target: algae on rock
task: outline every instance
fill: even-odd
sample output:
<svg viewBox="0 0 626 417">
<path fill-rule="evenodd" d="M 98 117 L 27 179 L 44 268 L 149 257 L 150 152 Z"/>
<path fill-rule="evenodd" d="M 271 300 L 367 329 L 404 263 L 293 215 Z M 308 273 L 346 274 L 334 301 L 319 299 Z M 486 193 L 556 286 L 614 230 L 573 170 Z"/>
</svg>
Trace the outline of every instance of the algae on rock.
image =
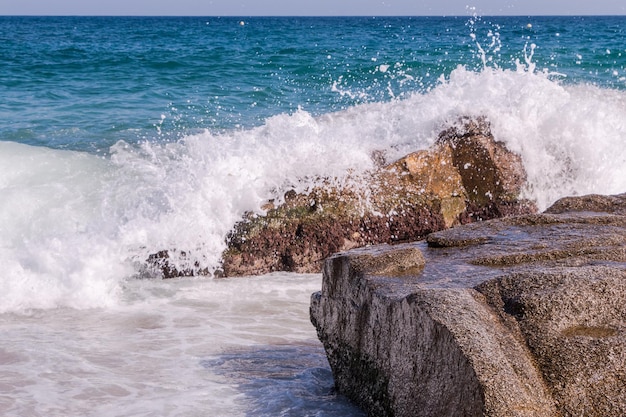
<svg viewBox="0 0 626 417">
<path fill-rule="evenodd" d="M 430 233 L 464 223 L 509 215 L 534 212 L 535 206 L 519 197 L 526 178 L 521 158 L 495 140 L 485 119 L 461 118 L 455 126 L 442 131 L 437 141 L 430 149 L 412 153 L 390 164 L 384 165 L 382 155 L 376 157 L 383 166 L 358 178 L 352 185 L 331 186 L 326 179 L 307 193 L 288 192 L 282 205 L 268 204 L 266 215 L 250 216 L 237 224 L 227 239 L 228 247 L 223 256 L 223 271 L 226 276 L 262 274 L 274 271 L 319 272 L 325 258 L 336 252 L 374 244 L 407 242 L 421 238 Z"/>
</svg>

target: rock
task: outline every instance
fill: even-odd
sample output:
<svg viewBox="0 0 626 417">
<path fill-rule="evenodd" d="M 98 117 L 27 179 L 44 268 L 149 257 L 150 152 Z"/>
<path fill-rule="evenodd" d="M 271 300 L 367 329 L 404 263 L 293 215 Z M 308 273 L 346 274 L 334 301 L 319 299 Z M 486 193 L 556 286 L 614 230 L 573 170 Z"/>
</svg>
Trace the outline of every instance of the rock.
<svg viewBox="0 0 626 417">
<path fill-rule="evenodd" d="M 615 196 L 586 196 L 560 200 L 543 214 L 524 215 L 465 225 L 431 234 L 423 241 L 392 246 L 386 245 L 356 249 L 331 256 L 324 264 L 322 291 L 311 296 L 311 319 L 324 346 L 339 390 L 373 416 L 614 416 L 626 414 L 626 194 Z M 394 256 L 402 260 L 400 271 L 391 267 Z"/>
<path fill-rule="evenodd" d="M 237 225 L 227 239 L 228 248 L 222 256 L 225 276 L 265 274 L 273 271 L 320 272 L 324 258 L 338 251 L 375 244 L 405 242 L 421 238 L 429 233 L 464 223 L 509 215 L 536 212 L 533 203 L 518 199 L 526 178 L 521 158 L 506 149 L 503 144 L 495 141 L 486 120 L 463 118 L 453 127 L 443 131 L 431 149 L 410 154 L 399 160 L 385 166 L 383 153 L 376 153 L 372 156 L 382 167 L 359 178 L 355 186 L 334 186 L 324 179 L 307 194 L 287 193 L 281 205 L 268 204 L 266 216 L 249 216 Z"/>
<path fill-rule="evenodd" d="M 604 212 L 623 215 L 626 215 L 626 193 L 614 196 L 594 195 L 590 195 L 579 197 L 567 197 L 559 200 L 546 210 L 547 213 L 561 213 L 571 211 L 575 211 L 582 212 L 586 211 L 593 212 Z"/>
<path fill-rule="evenodd" d="M 142 277 L 152 277 L 157 276 L 167 279 L 188 276 L 207 276 L 211 275 L 207 267 L 201 267 L 200 262 L 192 259 L 186 251 L 169 250 L 163 250 L 154 254 L 150 254 L 140 274 Z"/>
<path fill-rule="evenodd" d="M 468 195 L 471 202 L 479 206 L 486 206 L 494 202 L 514 200 L 518 198 L 520 192 L 526 181 L 526 173 L 520 156 L 507 150 L 502 143 L 496 142 L 491 134 L 487 120 L 480 118 L 476 120 L 467 118 L 463 118 L 460 125 L 453 126 L 440 134 L 437 144 L 445 148 L 450 148 L 453 163 L 459 172 L 464 188 Z"/>
</svg>

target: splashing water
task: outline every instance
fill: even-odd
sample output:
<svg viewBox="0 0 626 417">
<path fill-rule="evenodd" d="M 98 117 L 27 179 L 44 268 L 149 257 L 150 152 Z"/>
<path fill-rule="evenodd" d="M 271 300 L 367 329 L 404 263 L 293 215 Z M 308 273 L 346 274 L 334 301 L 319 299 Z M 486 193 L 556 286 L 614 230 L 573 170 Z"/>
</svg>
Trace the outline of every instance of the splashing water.
<svg viewBox="0 0 626 417">
<path fill-rule="evenodd" d="M 169 143 L 143 142 L 136 146 L 121 142 L 112 147 L 109 160 L 87 154 L 30 147 L 7 142 L 1 143 L 5 201 L 0 208 L 3 237 L 2 256 L 12 290 L 3 293 L 2 309 L 11 310 L 24 303 L 42 307 L 52 306 L 59 300 L 74 306 L 109 303 L 115 294 L 119 279 L 133 274 L 134 264 L 143 262 L 150 253 L 180 247 L 201 263 L 216 269 L 227 233 L 246 211 L 257 211 L 269 199 L 279 199 L 288 189 L 304 190 L 309 184 L 303 178 L 341 177 L 349 170 L 356 173 L 372 168 L 371 152 L 386 149 L 390 161 L 432 144 L 440 130 L 461 115 L 486 116 L 491 122 L 494 136 L 522 156 L 529 177 L 525 196 L 535 200 L 542 210 L 561 196 L 591 193 L 619 193 L 626 188 L 626 151 L 620 146 L 626 134 L 626 100 L 623 92 L 586 85 L 565 86 L 551 79 L 550 74 L 532 72 L 530 64 L 513 71 L 490 67 L 476 73 L 459 66 L 432 91 L 389 102 L 365 104 L 317 118 L 304 110 L 272 117 L 259 127 L 216 134 L 206 131 Z M 34 159 L 38 169 L 23 170 Z M 82 287 L 86 294 L 75 291 Z"/>
<path fill-rule="evenodd" d="M 178 279 L 169 281 L 136 279 L 147 256 L 164 249 L 213 269 L 218 268 L 226 234 L 247 211 L 258 212 L 268 199 L 281 199 L 287 190 L 305 191 L 319 177 L 340 181 L 373 168 L 372 152 L 383 151 L 389 161 L 432 145 L 440 131 L 461 116 L 487 116 L 495 137 L 522 157 L 529 178 L 524 194 L 544 209 L 561 196 L 593 193 L 612 194 L 626 191 L 626 51 L 623 46 L 624 18 L 566 18 L 528 18 L 485 18 L 474 14 L 469 18 L 245 19 L 169 18 L 0 18 L 7 40 L 0 45 L 1 61 L 14 63 L 0 71 L 0 89 L 5 99 L 0 105 L 0 152 L 0 317 L 4 338 L 0 351 L 5 395 L 0 393 L 0 414 L 9 415 L 139 415 L 361 415 L 329 390 L 333 382 L 307 316 L 308 295 L 320 287 L 320 276 L 275 275 L 245 280 Z"/>
</svg>

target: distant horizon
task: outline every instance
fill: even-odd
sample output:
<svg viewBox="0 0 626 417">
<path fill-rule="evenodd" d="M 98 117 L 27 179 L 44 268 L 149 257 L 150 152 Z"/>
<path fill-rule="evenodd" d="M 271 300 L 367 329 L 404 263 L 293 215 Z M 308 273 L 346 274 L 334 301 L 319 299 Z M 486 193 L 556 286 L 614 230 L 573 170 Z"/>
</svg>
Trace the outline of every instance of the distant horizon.
<svg viewBox="0 0 626 417">
<path fill-rule="evenodd" d="M 341 15 L 292 15 L 270 14 L 265 15 L 255 14 L 248 15 L 228 14 L 211 15 L 193 14 L 182 14 L 178 15 L 172 14 L 0 14 L 0 17 L 183 17 L 212 18 L 274 18 L 278 17 L 293 18 L 338 18 L 355 17 L 372 18 L 405 17 L 409 18 L 416 17 L 422 17 L 426 18 L 431 17 L 461 17 L 465 18 L 473 16 L 468 14 L 420 15 L 400 15 L 371 15 L 367 14 Z M 622 14 L 603 14 L 598 14 L 478 14 L 477 16 L 482 18 L 487 17 L 626 17 L 626 13 Z"/>
<path fill-rule="evenodd" d="M 0 16 L 106 16 L 213 17 L 412 17 L 485 16 L 626 16 L 626 3 L 621 4 L 615 0 L 552 0 L 548 2 L 543 0 L 449 0 L 444 2 L 440 0 L 423 0 L 419 3 L 412 0 L 319 0 L 312 2 L 305 0 L 175 0 L 108 0 L 104 2 L 86 2 L 82 0 L 21 0 L 17 2 L 1 2 L 0 7 Z"/>
</svg>

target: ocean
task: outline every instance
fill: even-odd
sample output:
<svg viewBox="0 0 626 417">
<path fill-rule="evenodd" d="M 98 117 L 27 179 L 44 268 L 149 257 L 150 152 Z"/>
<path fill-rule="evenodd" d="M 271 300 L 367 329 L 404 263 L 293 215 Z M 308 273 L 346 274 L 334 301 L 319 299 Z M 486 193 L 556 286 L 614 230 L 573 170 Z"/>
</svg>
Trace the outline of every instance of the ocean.
<svg viewBox="0 0 626 417">
<path fill-rule="evenodd" d="M 288 189 L 305 190 L 315 178 L 338 177 L 373 169 L 372 152 L 383 150 L 390 160 L 430 146 L 443 128 L 463 115 L 488 117 L 495 137 L 521 156 L 529 176 L 524 195 L 543 209 L 565 195 L 622 193 L 626 186 L 626 16 L 568 17 L 490 17 L 472 15 L 451 17 L 0 17 L 0 402 L 0 415 L 18 416 L 362 416 L 361 412 L 334 391 L 331 372 L 308 316 L 309 296 L 321 288 L 321 275 L 273 274 L 259 277 L 218 279 L 208 278 L 146 279 L 141 266 L 150 254 L 166 249 L 180 249 L 209 270 L 217 269 L 227 233 L 246 212 L 260 213 L 267 199 L 280 199 Z"/>
</svg>

